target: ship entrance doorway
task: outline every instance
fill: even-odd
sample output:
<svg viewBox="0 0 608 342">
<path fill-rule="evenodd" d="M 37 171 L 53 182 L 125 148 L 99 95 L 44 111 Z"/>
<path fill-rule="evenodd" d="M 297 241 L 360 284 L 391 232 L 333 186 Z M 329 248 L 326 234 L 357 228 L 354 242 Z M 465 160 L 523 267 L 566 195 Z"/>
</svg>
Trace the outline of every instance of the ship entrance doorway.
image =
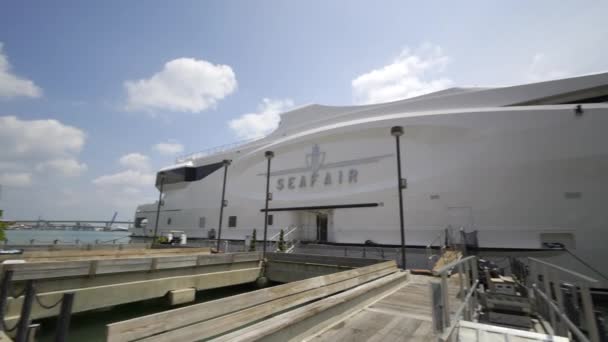
<svg viewBox="0 0 608 342">
<path fill-rule="evenodd" d="M 322 242 L 327 242 L 328 240 L 328 215 L 325 213 L 315 213 L 316 215 L 317 237 L 317 241 Z"/>
<path fill-rule="evenodd" d="M 302 229 L 302 238 L 306 241 L 321 243 L 325 243 L 330 241 L 330 226 L 332 211 L 330 210 L 307 210 L 299 212 L 298 224 Z"/>
</svg>

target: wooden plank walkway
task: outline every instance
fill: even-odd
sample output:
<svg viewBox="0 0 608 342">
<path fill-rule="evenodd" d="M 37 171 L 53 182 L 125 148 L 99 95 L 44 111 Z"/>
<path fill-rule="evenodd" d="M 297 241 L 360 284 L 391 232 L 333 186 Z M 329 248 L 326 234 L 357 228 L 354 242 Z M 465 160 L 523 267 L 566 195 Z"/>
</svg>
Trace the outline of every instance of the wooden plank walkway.
<svg viewBox="0 0 608 342">
<path fill-rule="evenodd" d="M 312 336 L 306 341 L 351 341 L 355 342 L 370 341 L 437 341 L 432 331 L 431 302 L 429 283 L 438 281 L 438 278 L 416 275 L 411 275 L 409 280 L 396 290 L 387 294 L 379 300 Z M 460 302 L 456 297 L 458 290 L 457 282 L 449 281 L 450 306 L 452 314 Z"/>
</svg>

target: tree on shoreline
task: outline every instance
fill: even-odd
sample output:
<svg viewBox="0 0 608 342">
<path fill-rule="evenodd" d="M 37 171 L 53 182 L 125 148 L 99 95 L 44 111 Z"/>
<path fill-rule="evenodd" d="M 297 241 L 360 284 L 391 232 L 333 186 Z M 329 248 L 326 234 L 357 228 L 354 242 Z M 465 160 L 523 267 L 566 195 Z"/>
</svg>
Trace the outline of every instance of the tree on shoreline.
<svg viewBox="0 0 608 342">
<path fill-rule="evenodd" d="M 257 236 L 256 229 L 254 229 L 252 235 L 252 237 L 250 241 L 249 251 L 252 252 L 256 250 L 256 246 Z"/>
<path fill-rule="evenodd" d="M 7 228 L 9 224 L 1 220 L 3 216 L 3 211 L 4 210 L 0 209 L 0 241 L 5 241 L 6 239 L 5 232 L 5 228 Z"/>
</svg>

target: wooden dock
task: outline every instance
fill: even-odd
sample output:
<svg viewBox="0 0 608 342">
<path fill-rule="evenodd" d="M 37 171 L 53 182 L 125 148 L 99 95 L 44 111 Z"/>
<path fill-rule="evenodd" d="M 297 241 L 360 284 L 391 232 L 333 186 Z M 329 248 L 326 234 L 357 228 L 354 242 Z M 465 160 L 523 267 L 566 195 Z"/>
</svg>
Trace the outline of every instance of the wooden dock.
<svg viewBox="0 0 608 342">
<path fill-rule="evenodd" d="M 265 284 L 261 279 L 286 283 L 275 286 L 107 325 L 106 339 L 115 342 L 138 341 L 213 341 L 217 342 L 240 341 L 328 341 L 452 341 L 456 339 L 466 342 L 489 341 L 567 341 L 559 337 L 477 323 L 472 314 L 477 306 L 474 294 L 477 285 L 475 257 L 471 256 L 454 261 L 440 271 L 441 278 L 423 275 L 414 275 L 398 268 L 395 261 L 272 253 L 262 260 L 258 252 L 209 255 L 208 250 L 175 250 L 62 252 L 58 253 L 41 251 L 23 255 L 25 263 L 4 264 L 0 269 L 4 274 L 3 289 L 7 278 L 14 288 L 5 298 L 7 307 L 3 320 L 10 323 L 20 320 L 20 309 L 26 308 L 28 320 L 58 315 L 60 306 L 46 307 L 41 303 L 60 303 L 68 292 L 74 302 L 70 312 L 79 312 L 166 295 L 177 304 L 191 302 L 197 290 L 254 282 Z M 14 295 L 25 283 L 26 296 Z"/>
<path fill-rule="evenodd" d="M 107 325 L 107 340 L 115 342 L 138 341 L 157 342 L 180 341 L 248 342 L 253 341 L 277 342 L 290 341 L 324 341 L 328 342 L 347 341 L 429 341 L 456 340 L 468 342 L 489 341 L 567 341 L 567 339 L 520 330 L 498 327 L 465 320 L 457 315 L 462 303 L 461 286 L 463 282 L 458 273 L 447 279 L 448 315 L 456 328 L 447 338 L 434 329 L 433 308 L 431 284 L 441 282 L 440 278 L 412 274 L 397 268 L 393 260 L 371 265 L 297 281 L 269 288 Z"/>
<path fill-rule="evenodd" d="M 342 320 L 333 324 L 307 339 L 311 341 L 402 341 L 406 340 L 425 341 L 437 341 L 433 334 L 431 310 L 432 306 L 429 285 L 429 281 L 438 282 L 436 278 L 418 275 L 410 275 L 408 280 L 397 289 Z M 457 303 L 461 302 L 456 297 L 458 290 L 458 285 L 452 283 L 449 289 L 450 303 Z"/>
</svg>

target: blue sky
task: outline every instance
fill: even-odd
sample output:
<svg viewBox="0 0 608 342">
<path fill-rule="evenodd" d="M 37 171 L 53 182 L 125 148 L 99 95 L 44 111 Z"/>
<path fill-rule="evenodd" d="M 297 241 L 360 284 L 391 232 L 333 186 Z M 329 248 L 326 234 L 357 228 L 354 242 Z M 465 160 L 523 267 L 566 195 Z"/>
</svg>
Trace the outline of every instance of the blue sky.
<svg viewBox="0 0 608 342">
<path fill-rule="evenodd" d="M 484 86 L 507 85 L 608 70 L 608 28 L 604 17 L 608 10 L 608 2 L 543 1 L 487 2 L 310 1 L 3 1 L 0 10 L 0 143 L 4 147 L 0 154 L 0 205 L 8 218 L 110 218 L 115 210 L 122 219 L 131 219 L 136 204 L 152 200 L 157 194 L 152 182 L 154 170 L 171 163 L 177 155 L 268 133 L 279 119 L 278 113 L 308 103 L 343 105 L 389 101 L 455 86 Z"/>
</svg>

